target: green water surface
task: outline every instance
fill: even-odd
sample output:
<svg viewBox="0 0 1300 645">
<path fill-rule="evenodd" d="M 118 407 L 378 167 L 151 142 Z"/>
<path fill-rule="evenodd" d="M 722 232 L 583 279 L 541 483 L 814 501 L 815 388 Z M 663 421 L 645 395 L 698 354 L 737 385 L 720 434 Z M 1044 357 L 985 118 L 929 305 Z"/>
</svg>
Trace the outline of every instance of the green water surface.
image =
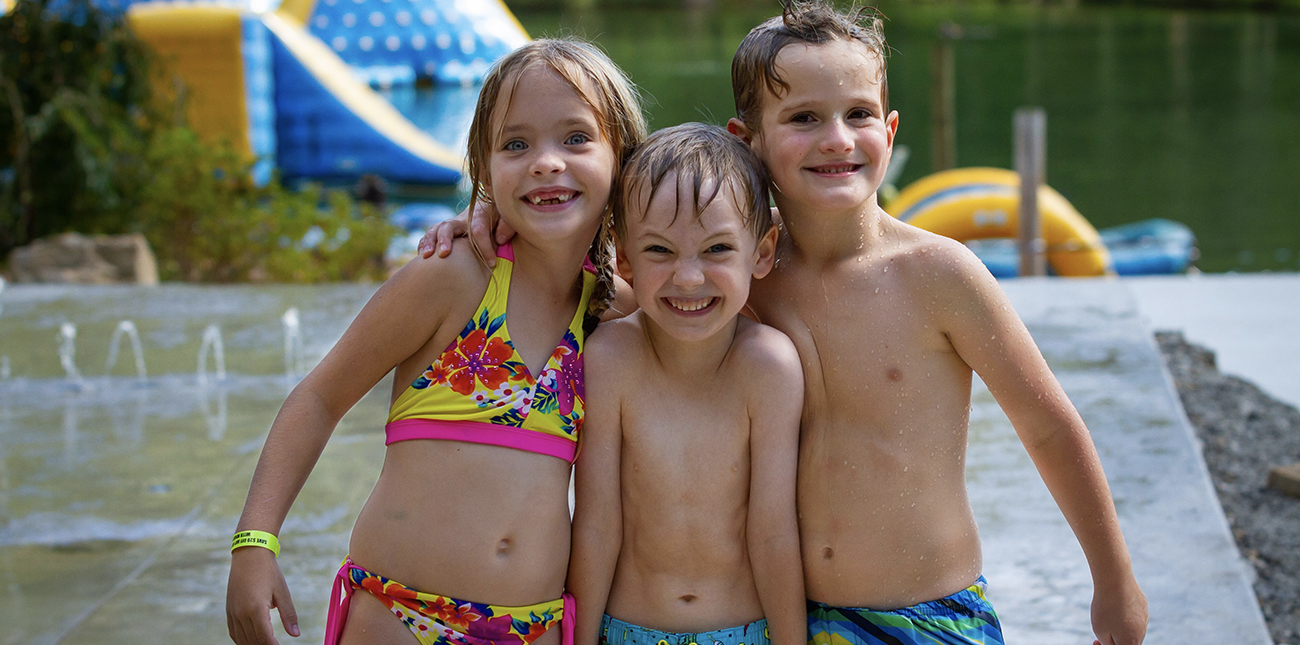
<svg viewBox="0 0 1300 645">
<path fill-rule="evenodd" d="M 1197 266 L 1204 271 L 1296 271 L 1300 263 L 1300 16 L 1235 12 L 1200 12 L 1089 6 L 922 4 L 885 2 L 886 33 L 893 51 L 889 64 L 891 106 L 901 114 L 897 142 L 912 152 L 901 185 L 931 173 L 931 59 L 942 23 L 962 25 L 965 37 L 954 44 L 957 165 L 1012 167 L 1012 115 L 1017 106 L 1042 105 L 1048 114 L 1047 181 L 1067 197 L 1098 229 L 1159 216 L 1183 222 L 1195 231 L 1202 254 Z M 692 120 L 722 123 L 735 112 L 730 85 L 730 59 L 746 32 L 775 11 L 775 1 L 688 9 L 601 6 L 583 10 L 517 10 L 517 17 L 533 37 L 572 33 L 598 41 L 646 92 L 653 128 Z"/>
</svg>

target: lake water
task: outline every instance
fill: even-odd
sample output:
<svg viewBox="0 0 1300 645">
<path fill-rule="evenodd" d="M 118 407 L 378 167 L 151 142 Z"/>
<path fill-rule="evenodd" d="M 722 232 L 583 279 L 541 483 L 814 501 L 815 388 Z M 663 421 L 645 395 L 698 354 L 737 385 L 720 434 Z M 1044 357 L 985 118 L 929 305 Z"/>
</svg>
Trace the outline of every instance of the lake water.
<svg viewBox="0 0 1300 645">
<path fill-rule="evenodd" d="M 1098 228 L 1158 217 L 1182 221 L 1195 231 L 1202 254 L 1198 267 L 1205 271 L 1296 271 L 1300 264 L 1300 16 L 1231 12 L 1196 12 L 1089 6 L 908 4 L 882 3 L 890 45 L 890 101 L 901 116 L 897 142 L 912 151 L 900 186 L 932 173 L 931 116 L 932 53 L 944 23 L 960 24 L 966 37 L 954 43 L 956 163 L 960 166 L 1012 167 L 1012 115 L 1017 106 L 1042 105 L 1048 114 L 1047 180 Z M 748 30 L 771 14 L 777 2 L 727 2 L 734 6 L 695 9 L 602 7 L 586 10 L 516 10 L 517 18 L 534 37 L 572 32 L 598 41 L 644 90 L 655 129 L 693 119 L 722 124 L 734 111 L 729 78 L 731 56 Z"/>
</svg>

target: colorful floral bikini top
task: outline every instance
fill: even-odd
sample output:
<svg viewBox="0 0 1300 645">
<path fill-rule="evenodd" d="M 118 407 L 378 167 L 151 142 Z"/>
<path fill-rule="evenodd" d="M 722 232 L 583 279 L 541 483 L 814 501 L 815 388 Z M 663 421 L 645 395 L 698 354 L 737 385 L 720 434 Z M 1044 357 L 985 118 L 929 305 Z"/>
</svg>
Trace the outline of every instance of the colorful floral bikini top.
<svg viewBox="0 0 1300 645">
<path fill-rule="evenodd" d="M 513 248 L 508 244 L 498 248 L 498 259 L 484 297 L 472 319 L 437 359 L 393 402 L 386 427 L 387 444 L 414 439 L 442 439 L 509 447 L 575 461 L 578 437 L 583 418 L 583 320 L 596 280 L 594 267 L 589 261 L 584 263 L 583 289 L 579 305 L 561 341 L 538 376 L 534 377 L 516 352 L 507 327 L 506 308 L 513 267 Z"/>
</svg>

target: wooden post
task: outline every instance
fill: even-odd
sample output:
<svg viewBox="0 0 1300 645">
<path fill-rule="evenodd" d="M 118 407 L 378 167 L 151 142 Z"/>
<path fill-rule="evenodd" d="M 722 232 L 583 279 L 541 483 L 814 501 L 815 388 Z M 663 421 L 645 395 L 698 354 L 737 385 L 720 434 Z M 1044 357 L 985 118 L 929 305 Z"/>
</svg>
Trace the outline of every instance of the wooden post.
<svg viewBox="0 0 1300 645">
<path fill-rule="evenodd" d="M 1043 239 L 1038 204 L 1038 190 L 1045 180 L 1046 115 L 1042 108 L 1021 108 L 1016 110 L 1014 120 L 1015 143 L 1015 168 L 1020 177 L 1020 197 L 1018 213 L 1019 231 L 1018 245 L 1020 258 L 1019 276 L 1046 276 L 1046 246 Z"/>
<path fill-rule="evenodd" d="M 954 42 L 960 35 L 956 26 L 944 24 L 940 29 L 939 35 L 932 49 L 931 63 L 932 139 L 932 165 L 935 172 L 956 167 Z"/>
</svg>

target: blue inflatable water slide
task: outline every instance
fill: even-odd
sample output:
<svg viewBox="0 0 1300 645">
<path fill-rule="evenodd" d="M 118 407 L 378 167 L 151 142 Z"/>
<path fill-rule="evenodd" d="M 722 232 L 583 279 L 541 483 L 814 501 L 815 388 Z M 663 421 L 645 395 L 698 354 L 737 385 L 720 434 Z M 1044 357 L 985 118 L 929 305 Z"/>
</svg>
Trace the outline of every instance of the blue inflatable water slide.
<svg viewBox="0 0 1300 645">
<path fill-rule="evenodd" d="M 185 81 L 189 122 L 204 138 L 223 137 L 259 160 L 257 171 L 263 181 L 276 167 L 284 178 L 351 179 L 372 173 L 392 182 L 419 184 L 456 184 L 462 176 L 466 129 L 476 93 L 472 89 L 496 59 L 527 41 L 527 34 L 500 0 L 286 0 L 276 8 L 258 5 L 268 0 L 241 0 L 237 2 L 125 2 L 104 0 L 106 10 L 126 10 L 129 26 L 161 55 L 169 71 Z M 409 91 L 414 84 L 433 84 L 433 116 L 425 109 L 419 128 L 379 93 Z"/>
</svg>

